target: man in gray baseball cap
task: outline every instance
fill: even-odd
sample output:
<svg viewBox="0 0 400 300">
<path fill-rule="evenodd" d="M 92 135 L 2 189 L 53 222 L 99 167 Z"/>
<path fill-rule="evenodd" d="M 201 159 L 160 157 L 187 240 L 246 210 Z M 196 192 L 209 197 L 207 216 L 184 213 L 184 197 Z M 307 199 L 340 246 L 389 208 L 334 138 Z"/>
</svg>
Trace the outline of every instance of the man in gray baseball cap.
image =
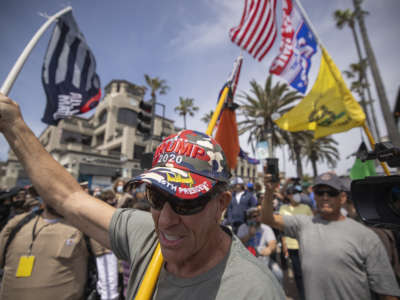
<svg viewBox="0 0 400 300">
<path fill-rule="evenodd" d="M 276 228 L 284 231 L 284 235 L 298 239 L 300 254 L 302 258 L 301 263 L 305 293 L 305 299 L 375 299 L 375 294 L 379 295 L 381 299 L 397 299 L 396 296 L 400 296 L 400 290 L 391 267 L 387 253 L 377 235 L 365 226 L 341 214 L 342 199 L 339 194 L 343 188 L 341 180 L 336 174 L 329 172 L 317 177 L 314 182 L 313 189 L 317 205 L 316 216 L 307 216 L 301 215 L 287 216 L 275 215 L 272 211 L 272 199 L 274 188 L 270 174 L 266 175 L 264 179 L 266 191 L 262 205 L 262 212 L 263 222 Z"/>
</svg>

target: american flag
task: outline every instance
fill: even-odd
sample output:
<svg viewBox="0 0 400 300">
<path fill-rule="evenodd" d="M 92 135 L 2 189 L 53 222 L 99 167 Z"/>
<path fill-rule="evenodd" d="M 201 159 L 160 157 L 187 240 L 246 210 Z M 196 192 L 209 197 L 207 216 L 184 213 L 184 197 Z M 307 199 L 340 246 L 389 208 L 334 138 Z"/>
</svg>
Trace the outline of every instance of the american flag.
<svg viewBox="0 0 400 300">
<path fill-rule="evenodd" d="M 257 60 L 261 61 L 273 45 L 277 35 L 276 20 L 276 0 L 245 0 L 244 11 L 239 25 L 230 29 L 230 37 L 233 42 L 253 56 Z"/>
</svg>

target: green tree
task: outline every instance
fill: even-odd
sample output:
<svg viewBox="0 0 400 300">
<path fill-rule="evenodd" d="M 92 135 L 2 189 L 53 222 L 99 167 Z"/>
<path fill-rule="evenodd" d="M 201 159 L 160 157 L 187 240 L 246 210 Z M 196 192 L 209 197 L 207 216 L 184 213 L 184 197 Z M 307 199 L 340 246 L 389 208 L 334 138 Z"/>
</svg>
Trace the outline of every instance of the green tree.
<svg viewBox="0 0 400 300">
<path fill-rule="evenodd" d="M 298 132 L 288 132 L 289 139 L 288 143 L 289 149 L 289 159 L 293 162 L 295 163 L 296 167 L 297 177 L 302 178 L 303 178 L 303 173 L 302 158 L 301 160 L 304 145 L 306 145 L 308 140 L 313 137 L 313 133 L 306 131 L 300 131 Z"/>
<path fill-rule="evenodd" d="M 208 125 L 211 120 L 212 116 L 213 116 L 214 112 L 215 111 L 211 110 L 207 113 L 205 113 L 201 119 L 201 121 L 202 121 L 206 124 Z"/>
<path fill-rule="evenodd" d="M 263 87 L 253 79 L 250 83 L 250 92 L 239 95 L 239 101 L 238 116 L 245 119 L 238 122 L 239 134 L 248 133 L 248 142 L 251 146 L 254 153 L 256 142 L 267 138 L 271 148 L 270 154 L 273 154 L 273 148 L 282 144 L 291 142 L 289 132 L 283 130 L 276 126 L 273 119 L 285 113 L 293 107 L 294 102 L 302 98 L 301 94 L 296 91 L 290 91 L 289 86 L 285 83 L 272 84 L 272 75 L 269 74 Z"/>
<path fill-rule="evenodd" d="M 396 126 L 393 115 L 390 108 L 389 102 L 386 96 L 386 94 L 375 57 L 372 47 L 370 43 L 366 27 L 364 21 L 364 12 L 361 8 L 361 4 L 362 0 L 353 0 L 353 4 L 355 9 L 355 16 L 357 20 L 360 27 L 361 36 L 363 40 L 366 53 L 369 64 L 371 68 L 371 72 L 374 80 L 378 96 L 386 125 L 389 137 L 391 141 L 395 146 L 400 146 L 400 134 Z"/>
<path fill-rule="evenodd" d="M 186 115 L 194 116 L 194 113 L 198 111 L 199 109 L 199 107 L 195 106 L 194 103 L 194 99 L 192 98 L 187 98 L 179 97 L 179 106 L 175 107 L 175 112 L 178 112 L 180 116 L 183 116 L 184 124 L 184 129 L 186 129 Z"/>
<path fill-rule="evenodd" d="M 150 93 L 152 101 L 156 102 L 156 95 L 157 93 L 161 95 L 162 95 L 166 94 L 169 88 L 169 87 L 166 83 L 166 81 L 161 79 L 157 77 L 152 78 L 148 75 L 146 74 L 144 75 L 146 83 L 150 89 Z"/>
<path fill-rule="evenodd" d="M 318 176 L 318 172 L 317 165 L 318 162 L 326 162 L 329 168 L 335 168 L 340 157 L 339 152 L 337 148 L 338 142 L 332 138 L 328 136 L 313 140 L 311 132 L 309 134 L 309 138 L 304 140 L 305 142 L 302 148 L 302 156 L 306 158 L 306 163 L 311 162 L 312 167 L 313 171 L 314 177 Z"/>
</svg>

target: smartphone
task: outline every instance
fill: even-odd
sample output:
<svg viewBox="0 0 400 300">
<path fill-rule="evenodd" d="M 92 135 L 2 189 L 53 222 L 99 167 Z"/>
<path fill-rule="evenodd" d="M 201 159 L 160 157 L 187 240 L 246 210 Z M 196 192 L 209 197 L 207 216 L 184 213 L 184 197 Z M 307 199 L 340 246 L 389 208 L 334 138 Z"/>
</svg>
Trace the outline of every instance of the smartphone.
<svg viewBox="0 0 400 300">
<path fill-rule="evenodd" d="M 271 181 L 274 182 L 278 182 L 279 180 L 279 169 L 278 158 L 267 158 L 267 161 L 265 166 L 264 167 L 264 172 L 272 175 Z"/>
</svg>

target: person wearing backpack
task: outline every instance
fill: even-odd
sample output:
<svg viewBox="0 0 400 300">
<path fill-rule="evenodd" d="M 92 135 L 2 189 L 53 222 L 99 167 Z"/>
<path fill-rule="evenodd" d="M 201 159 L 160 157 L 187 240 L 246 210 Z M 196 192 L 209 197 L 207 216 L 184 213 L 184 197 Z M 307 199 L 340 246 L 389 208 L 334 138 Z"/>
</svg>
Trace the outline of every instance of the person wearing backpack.
<svg viewBox="0 0 400 300">
<path fill-rule="evenodd" d="M 45 209 L 19 215 L 10 220 L 0 234 L 0 265 L 4 270 L 0 291 L 0 299 L 16 300 L 20 299 L 41 300 L 85 299 L 85 289 L 87 280 L 88 260 L 89 254 L 84 235 L 77 229 L 65 223 L 62 217 L 57 214 L 51 207 L 44 205 Z"/>
</svg>

